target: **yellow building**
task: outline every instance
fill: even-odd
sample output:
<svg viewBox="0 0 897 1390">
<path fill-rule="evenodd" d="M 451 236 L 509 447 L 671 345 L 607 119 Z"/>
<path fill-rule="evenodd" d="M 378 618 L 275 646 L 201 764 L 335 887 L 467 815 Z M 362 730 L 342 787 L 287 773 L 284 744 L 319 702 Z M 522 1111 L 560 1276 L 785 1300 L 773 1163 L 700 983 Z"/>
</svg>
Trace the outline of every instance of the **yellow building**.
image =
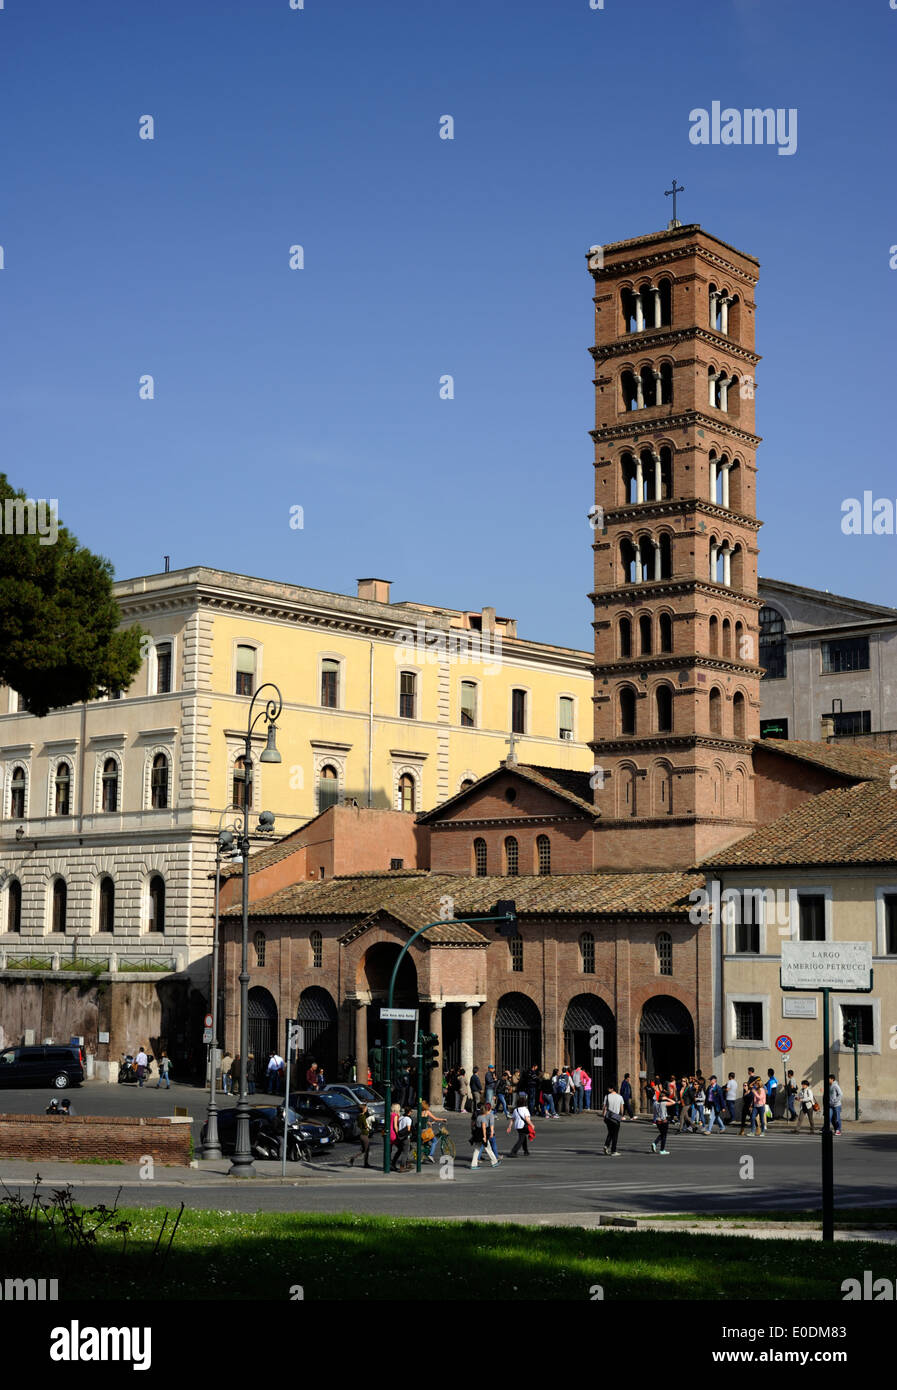
<svg viewBox="0 0 897 1390">
<path fill-rule="evenodd" d="M 895 1080 L 897 1053 L 897 798 L 887 776 L 848 788 L 826 791 L 703 863 L 714 923 L 714 1070 L 722 1080 L 733 1070 L 740 1085 L 750 1064 L 763 1079 L 772 1066 L 780 1083 L 789 1068 L 797 1083 L 809 1079 L 817 1102 L 824 1103 L 822 992 L 784 991 L 780 988 L 781 941 L 862 942 L 871 946 L 873 978 L 871 993 L 830 993 L 830 1068 L 844 1091 L 843 1118 L 848 1125 L 854 1117 L 854 1049 L 848 1045 L 853 1024 L 858 1028 L 858 1073 L 862 1119 L 897 1119 Z M 782 1035 L 794 1043 L 785 1058 L 775 1045 Z"/>
<path fill-rule="evenodd" d="M 40 720 L 19 711 L 14 691 L 0 691 L 0 854 L 6 875 L 0 890 L 0 950 L 19 955 L 52 954 L 78 933 L 81 954 L 196 961 L 210 945 L 214 848 L 221 810 L 242 794 L 240 768 L 252 695 L 270 681 L 284 697 L 277 735 L 280 765 L 254 763 L 253 809 L 274 812 L 277 835 L 286 835 L 338 800 L 417 813 L 431 808 L 496 766 L 512 749 L 521 761 L 584 770 L 591 766 L 592 683 L 590 654 L 518 637 L 515 622 L 487 607 L 476 613 L 391 601 L 388 581 L 364 579 L 353 597 L 198 567 L 118 582 L 114 588 L 126 625 L 137 622 L 148 633 L 143 664 L 130 688 L 119 696 L 52 713 Z M 266 736 L 260 722 L 252 748 L 260 752 Z"/>
</svg>

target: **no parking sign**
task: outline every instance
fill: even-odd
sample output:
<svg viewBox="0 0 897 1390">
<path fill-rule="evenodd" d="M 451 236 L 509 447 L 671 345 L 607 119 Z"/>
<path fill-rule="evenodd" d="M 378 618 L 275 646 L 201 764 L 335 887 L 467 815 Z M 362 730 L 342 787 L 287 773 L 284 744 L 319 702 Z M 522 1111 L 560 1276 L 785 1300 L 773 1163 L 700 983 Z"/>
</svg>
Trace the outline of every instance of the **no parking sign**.
<svg viewBox="0 0 897 1390">
<path fill-rule="evenodd" d="M 787 1054 L 791 1049 L 793 1044 L 791 1038 L 787 1035 L 781 1035 L 776 1040 L 776 1048 L 783 1054 Z"/>
</svg>

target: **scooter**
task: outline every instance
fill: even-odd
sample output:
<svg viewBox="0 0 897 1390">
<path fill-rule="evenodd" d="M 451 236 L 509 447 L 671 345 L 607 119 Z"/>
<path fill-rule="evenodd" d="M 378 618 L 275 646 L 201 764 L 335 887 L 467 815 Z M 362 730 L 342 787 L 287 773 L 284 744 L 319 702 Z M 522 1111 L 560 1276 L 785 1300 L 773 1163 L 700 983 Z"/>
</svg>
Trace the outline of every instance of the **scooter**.
<svg viewBox="0 0 897 1390">
<path fill-rule="evenodd" d="M 118 1082 L 121 1083 L 137 1082 L 137 1068 L 133 1056 L 129 1055 L 123 1055 L 123 1059 L 120 1065 L 118 1077 Z"/>
</svg>

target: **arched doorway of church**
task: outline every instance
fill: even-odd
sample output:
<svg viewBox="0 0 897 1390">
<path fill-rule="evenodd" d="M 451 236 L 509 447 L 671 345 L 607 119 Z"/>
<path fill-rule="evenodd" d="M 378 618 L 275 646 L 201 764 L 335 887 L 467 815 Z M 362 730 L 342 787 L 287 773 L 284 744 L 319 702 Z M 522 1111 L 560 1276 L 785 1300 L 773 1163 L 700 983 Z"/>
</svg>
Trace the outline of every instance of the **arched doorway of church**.
<svg viewBox="0 0 897 1390">
<path fill-rule="evenodd" d="M 608 1081 L 617 1084 L 616 1067 L 617 1038 L 614 1015 L 608 1005 L 597 995 L 581 994 L 574 997 L 568 1004 L 564 1019 L 564 1064 L 572 1068 L 585 1067 L 592 1079 L 593 1107 L 597 1106 L 603 1099 Z"/>
<path fill-rule="evenodd" d="M 651 998 L 644 1003 L 639 1027 L 642 1065 L 649 1081 L 657 1074 L 666 1082 L 672 1075 L 679 1076 L 693 1073 L 695 1066 L 694 1024 L 688 1009 L 678 999 L 664 995 Z"/>
<path fill-rule="evenodd" d="M 337 1080 L 338 1014 L 334 1000 L 328 991 L 316 985 L 305 989 L 301 994 L 297 1011 L 297 1019 L 303 1028 L 304 1044 L 299 1057 L 299 1075 L 296 1081 L 298 1089 L 305 1089 L 305 1075 L 312 1062 L 316 1062 L 319 1068 L 324 1070 L 325 1081 Z"/>
<path fill-rule="evenodd" d="M 266 1083 L 266 1071 L 269 1055 L 278 1048 L 277 1008 L 274 998 L 267 989 L 257 986 L 250 989 L 248 993 L 248 1028 L 250 1052 L 253 1054 L 255 1066 L 255 1078 L 257 1089 L 264 1090 Z M 238 1042 L 234 1053 L 240 1049 Z"/>
<path fill-rule="evenodd" d="M 494 1059 L 499 1072 L 506 1070 L 527 1073 L 534 1063 L 541 1066 L 542 1052 L 542 1040 L 541 1017 L 538 1007 L 529 997 L 519 993 L 507 993 L 500 998 L 496 1012 L 494 1031 L 495 1042 Z"/>
<path fill-rule="evenodd" d="M 362 988 L 370 992 L 372 1001 L 367 1010 L 367 1039 L 369 1051 L 378 1044 L 385 1047 L 387 1039 L 387 1022 L 380 1019 L 380 1011 L 387 1005 L 389 984 L 401 947 L 390 942 L 379 942 L 370 947 L 361 965 Z M 400 967 L 393 995 L 393 1007 L 419 1009 L 417 970 L 410 953 L 406 953 Z M 393 1043 L 402 1037 L 412 1046 L 414 1035 L 414 1022 L 393 1022 Z"/>
</svg>

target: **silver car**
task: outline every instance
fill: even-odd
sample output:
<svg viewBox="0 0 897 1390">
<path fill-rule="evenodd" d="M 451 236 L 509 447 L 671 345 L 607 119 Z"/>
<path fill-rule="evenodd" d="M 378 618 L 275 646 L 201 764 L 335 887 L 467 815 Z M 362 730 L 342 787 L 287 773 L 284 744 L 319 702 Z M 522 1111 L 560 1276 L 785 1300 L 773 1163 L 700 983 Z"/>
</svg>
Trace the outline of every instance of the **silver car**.
<svg viewBox="0 0 897 1390">
<path fill-rule="evenodd" d="M 384 1101 L 377 1093 L 365 1084 L 356 1082 L 327 1083 L 322 1089 L 322 1094 L 329 1093 L 335 1093 L 343 1096 L 359 1105 L 366 1103 L 370 1113 L 382 1128 L 384 1121 Z"/>
</svg>

